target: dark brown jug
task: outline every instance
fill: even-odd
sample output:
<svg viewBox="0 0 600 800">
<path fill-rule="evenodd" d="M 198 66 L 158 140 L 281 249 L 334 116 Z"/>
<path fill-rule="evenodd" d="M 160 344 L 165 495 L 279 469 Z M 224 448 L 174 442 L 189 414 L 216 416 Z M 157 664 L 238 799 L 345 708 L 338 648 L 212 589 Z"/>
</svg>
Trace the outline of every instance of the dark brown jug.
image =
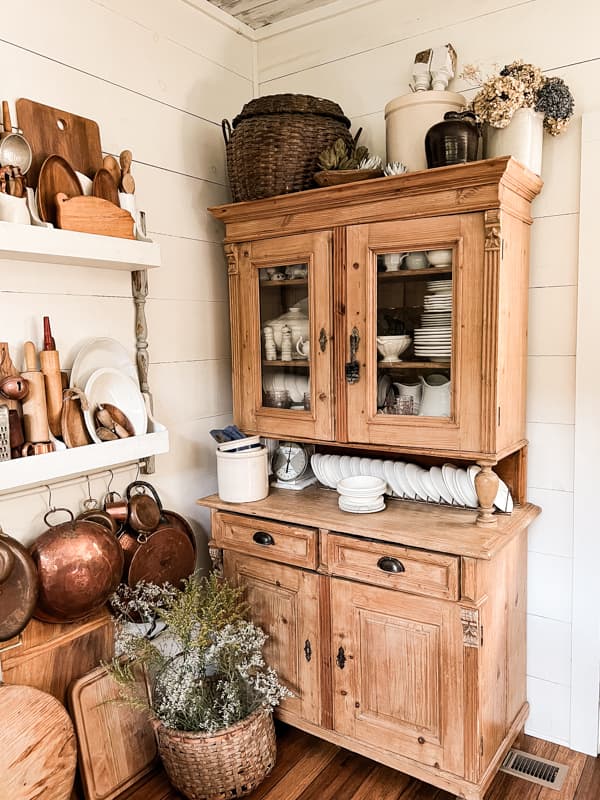
<svg viewBox="0 0 600 800">
<path fill-rule="evenodd" d="M 459 112 L 449 111 L 444 116 L 444 121 L 437 123 L 428 130 L 425 139 L 425 148 L 428 168 L 432 168 L 453 165 L 477 160 L 477 154 L 479 142 L 479 131 L 475 114 L 469 111 Z"/>
</svg>

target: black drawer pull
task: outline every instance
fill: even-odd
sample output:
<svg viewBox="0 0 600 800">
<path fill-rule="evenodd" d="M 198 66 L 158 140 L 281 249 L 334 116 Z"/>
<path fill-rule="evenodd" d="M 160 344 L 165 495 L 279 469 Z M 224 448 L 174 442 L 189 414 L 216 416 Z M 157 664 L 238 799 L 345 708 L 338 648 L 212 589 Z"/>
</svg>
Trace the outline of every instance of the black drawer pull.
<svg viewBox="0 0 600 800">
<path fill-rule="evenodd" d="M 253 541 L 258 544 L 264 546 L 274 545 L 275 543 L 273 537 L 268 533 L 262 531 L 258 531 L 253 534 Z"/>
<path fill-rule="evenodd" d="M 383 557 L 378 560 L 377 565 L 381 570 L 390 573 L 398 573 L 405 572 L 405 567 L 398 559 L 390 557 Z"/>
</svg>

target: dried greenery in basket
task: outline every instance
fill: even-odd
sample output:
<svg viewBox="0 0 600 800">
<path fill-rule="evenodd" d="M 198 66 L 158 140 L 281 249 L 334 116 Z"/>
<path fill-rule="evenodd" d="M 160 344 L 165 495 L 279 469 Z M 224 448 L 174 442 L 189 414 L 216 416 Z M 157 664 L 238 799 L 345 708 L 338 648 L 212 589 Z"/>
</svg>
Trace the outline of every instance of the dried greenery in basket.
<svg viewBox="0 0 600 800">
<path fill-rule="evenodd" d="M 358 141 L 362 132 L 362 128 L 358 130 L 350 148 L 342 138 L 338 138 L 332 145 L 321 152 L 318 159 L 318 164 L 321 170 L 356 170 L 360 169 L 376 170 L 381 169 L 382 165 L 381 160 L 378 156 L 370 156 L 367 146 L 359 146 Z"/>
<path fill-rule="evenodd" d="M 272 709 L 286 696 L 292 694 L 279 682 L 276 672 L 265 664 L 262 652 L 267 636 L 262 630 L 247 619 L 247 604 L 243 602 L 240 589 L 213 575 L 204 579 L 195 575 L 186 580 L 181 591 L 167 585 L 161 587 L 141 583 L 126 596 L 115 596 L 111 602 L 117 614 L 117 657 L 108 666 L 109 672 L 121 688 L 120 698 L 133 707 L 149 709 L 153 717 L 172 729 L 213 734 L 243 720 L 259 708 Z M 148 630 L 130 625 L 131 618 L 142 619 L 153 631 L 157 619 L 167 628 L 160 638 L 152 641 Z M 145 668 L 149 684 L 149 694 L 140 694 L 139 665 Z"/>
</svg>

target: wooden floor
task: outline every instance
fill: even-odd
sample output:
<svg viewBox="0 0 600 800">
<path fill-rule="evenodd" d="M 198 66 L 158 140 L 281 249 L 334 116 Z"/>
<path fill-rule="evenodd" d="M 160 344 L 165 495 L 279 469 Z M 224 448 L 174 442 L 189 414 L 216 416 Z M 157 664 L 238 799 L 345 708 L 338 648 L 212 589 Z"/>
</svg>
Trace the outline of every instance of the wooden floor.
<svg viewBox="0 0 600 800">
<path fill-rule="evenodd" d="M 278 730 L 278 758 L 274 771 L 256 791 L 247 796 L 248 800 L 455 800 L 453 795 L 292 728 L 281 726 Z M 486 800 L 600 800 L 600 759 L 594 759 L 547 742 L 525 736 L 524 746 L 526 751 L 570 765 L 569 775 L 560 793 L 502 773 L 497 775 L 486 796 Z M 186 800 L 170 787 L 164 775 L 160 772 L 142 786 L 122 796 L 122 800 Z"/>
</svg>

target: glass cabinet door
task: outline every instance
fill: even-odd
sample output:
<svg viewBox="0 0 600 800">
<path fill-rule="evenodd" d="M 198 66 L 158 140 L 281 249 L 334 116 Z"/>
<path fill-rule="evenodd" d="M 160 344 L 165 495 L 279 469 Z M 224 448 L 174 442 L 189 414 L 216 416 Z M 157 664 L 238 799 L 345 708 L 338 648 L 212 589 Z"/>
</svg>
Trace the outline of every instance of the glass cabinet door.
<svg viewBox="0 0 600 800">
<path fill-rule="evenodd" d="M 252 393 L 250 418 L 245 428 L 276 437 L 298 437 L 332 439 L 333 435 L 331 376 L 331 250 L 330 233 L 321 233 L 254 242 L 243 248 L 240 266 L 240 292 L 239 304 L 244 328 L 244 351 L 240 355 L 245 368 L 240 379 L 251 383 L 241 388 L 245 395 Z"/>
<path fill-rule="evenodd" d="M 348 384 L 348 439 L 352 441 L 422 447 L 428 446 L 469 448 L 469 441 L 475 441 L 479 415 L 481 371 L 481 298 L 477 292 L 483 261 L 483 223 L 480 215 L 472 214 L 439 219 L 357 226 L 348 230 L 349 259 L 355 268 L 347 272 L 349 321 L 360 321 L 349 330 L 350 363 L 355 358 L 354 375 Z M 354 349 L 350 340 L 354 330 Z"/>
</svg>

